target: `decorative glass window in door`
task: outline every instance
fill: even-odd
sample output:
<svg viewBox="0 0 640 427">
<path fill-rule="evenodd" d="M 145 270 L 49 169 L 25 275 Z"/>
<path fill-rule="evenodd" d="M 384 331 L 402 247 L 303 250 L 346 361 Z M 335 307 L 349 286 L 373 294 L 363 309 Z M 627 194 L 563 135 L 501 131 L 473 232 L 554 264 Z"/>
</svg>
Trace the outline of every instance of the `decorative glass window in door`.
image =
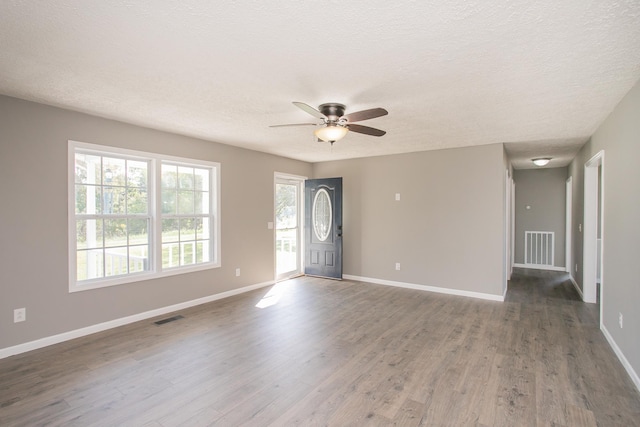
<svg viewBox="0 0 640 427">
<path fill-rule="evenodd" d="M 322 188 L 315 194 L 312 210 L 312 217 L 313 227 L 316 238 L 320 241 L 326 241 L 330 233 L 332 222 L 332 210 L 330 197 L 326 189 Z"/>
</svg>

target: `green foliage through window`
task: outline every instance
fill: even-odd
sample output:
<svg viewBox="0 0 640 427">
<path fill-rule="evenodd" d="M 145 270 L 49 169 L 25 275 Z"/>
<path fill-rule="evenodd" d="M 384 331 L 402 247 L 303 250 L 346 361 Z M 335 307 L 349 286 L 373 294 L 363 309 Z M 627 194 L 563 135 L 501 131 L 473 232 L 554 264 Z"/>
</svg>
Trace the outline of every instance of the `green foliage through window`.
<svg viewBox="0 0 640 427">
<path fill-rule="evenodd" d="M 215 193 L 218 183 L 218 164 L 204 161 L 174 158 L 170 160 L 161 155 L 74 142 L 70 141 L 69 223 L 71 230 L 69 242 L 73 255 L 70 260 L 72 275 L 71 290 L 89 289 L 134 280 L 120 277 L 140 273 L 162 274 L 162 270 L 204 264 L 203 268 L 218 267 L 218 244 L 215 233 L 217 225 L 214 215 L 218 208 Z M 115 282 L 105 279 L 118 278 Z"/>
</svg>

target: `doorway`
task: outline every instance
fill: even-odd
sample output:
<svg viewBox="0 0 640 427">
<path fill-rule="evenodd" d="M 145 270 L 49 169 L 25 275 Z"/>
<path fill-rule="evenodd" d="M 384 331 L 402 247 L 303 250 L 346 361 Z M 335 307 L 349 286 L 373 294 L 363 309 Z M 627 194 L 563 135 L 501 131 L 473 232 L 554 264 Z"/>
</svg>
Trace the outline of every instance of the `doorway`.
<svg viewBox="0 0 640 427">
<path fill-rule="evenodd" d="M 507 169 L 505 179 L 505 259 L 504 266 L 505 270 L 505 274 L 503 286 L 503 294 L 506 294 L 508 283 L 511 278 L 513 270 L 513 241 L 514 219 L 515 215 L 513 199 L 513 178 L 511 177 L 509 169 Z"/>
<path fill-rule="evenodd" d="M 573 242 L 572 232 L 573 220 L 573 181 L 571 176 L 566 181 L 565 185 L 566 187 L 565 214 L 565 269 L 569 274 L 573 276 L 572 268 L 573 262 L 572 258 L 573 254 L 572 248 Z"/>
<path fill-rule="evenodd" d="M 305 274 L 309 275 L 342 280 L 342 177 L 337 178 L 329 178 L 306 180 L 305 188 Z"/>
<path fill-rule="evenodd" d="M 305 177 L 276 173 L 275 178 L 274 203 L 275 235 L 275 260 L 276 282 L 301 275 L 303 271 L 302 260 L 302 232 L 303 206 L 303 186 Z"/>
<path fill-rule="evenodd" d="M 583 287 L 583 301 L 590 303 L 598 303 L 598 271 L 600 271 L 600 304 L 603 297 L 604 270 L 602 266 L 602 247 L 598 252 L 598 239 L 604 240 L 602 216 L 602 205 L 601 201 L 604 196 L 604 151 L 600 151 L 585 164 L 584 175 L 584 224 L 583 277 L 582 283 Z"/>
</svg>

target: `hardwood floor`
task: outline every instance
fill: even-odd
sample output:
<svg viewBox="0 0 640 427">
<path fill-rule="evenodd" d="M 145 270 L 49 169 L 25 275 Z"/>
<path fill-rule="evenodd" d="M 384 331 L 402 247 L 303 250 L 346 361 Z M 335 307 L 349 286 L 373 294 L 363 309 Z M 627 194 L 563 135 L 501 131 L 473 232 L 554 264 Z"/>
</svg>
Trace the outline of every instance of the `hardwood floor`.
<svg viewBox="0 0 640 427">
<path fill-rule="evenodd" d="M 147 426 L 327 425 L 470 426 L 640 426 L 640 395 L 598 329 L 597 306 L 583 304 L 570 283 L 562 273 L 520 270 L 513 278 L 505 303 L 500 303 L 348 281 L 339 282 L 313 278 L 299 278 L 267 288 L 178 312 L 184 318 L 158 326 L 151 319 L 9 358 L 0 361 L 0 426 L 64 425 Z"/>
</svg>

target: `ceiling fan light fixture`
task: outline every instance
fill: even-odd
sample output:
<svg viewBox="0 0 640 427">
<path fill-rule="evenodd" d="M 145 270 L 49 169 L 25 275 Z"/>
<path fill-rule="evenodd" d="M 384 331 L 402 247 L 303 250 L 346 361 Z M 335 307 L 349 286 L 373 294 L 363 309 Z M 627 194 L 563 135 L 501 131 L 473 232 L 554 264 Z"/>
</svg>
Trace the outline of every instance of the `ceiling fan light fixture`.
<svg viewBox="0 0 640 427">
<path fill-rule="evenodd" d="M 340 125 L 330 123 L 323 127 L 321 127 L 315 130 L 314 133 L 317 138 L 326 142 L 334 142 L 339 140 L 343 138 L 348 132 L 348 128 Z"/>
<path fill-rule="evenodd" d="M 544 166 L 548 164 L 550 162 L 551 158 L 536 158 L 531 160 L 537 166 Z"/>
</svg>

